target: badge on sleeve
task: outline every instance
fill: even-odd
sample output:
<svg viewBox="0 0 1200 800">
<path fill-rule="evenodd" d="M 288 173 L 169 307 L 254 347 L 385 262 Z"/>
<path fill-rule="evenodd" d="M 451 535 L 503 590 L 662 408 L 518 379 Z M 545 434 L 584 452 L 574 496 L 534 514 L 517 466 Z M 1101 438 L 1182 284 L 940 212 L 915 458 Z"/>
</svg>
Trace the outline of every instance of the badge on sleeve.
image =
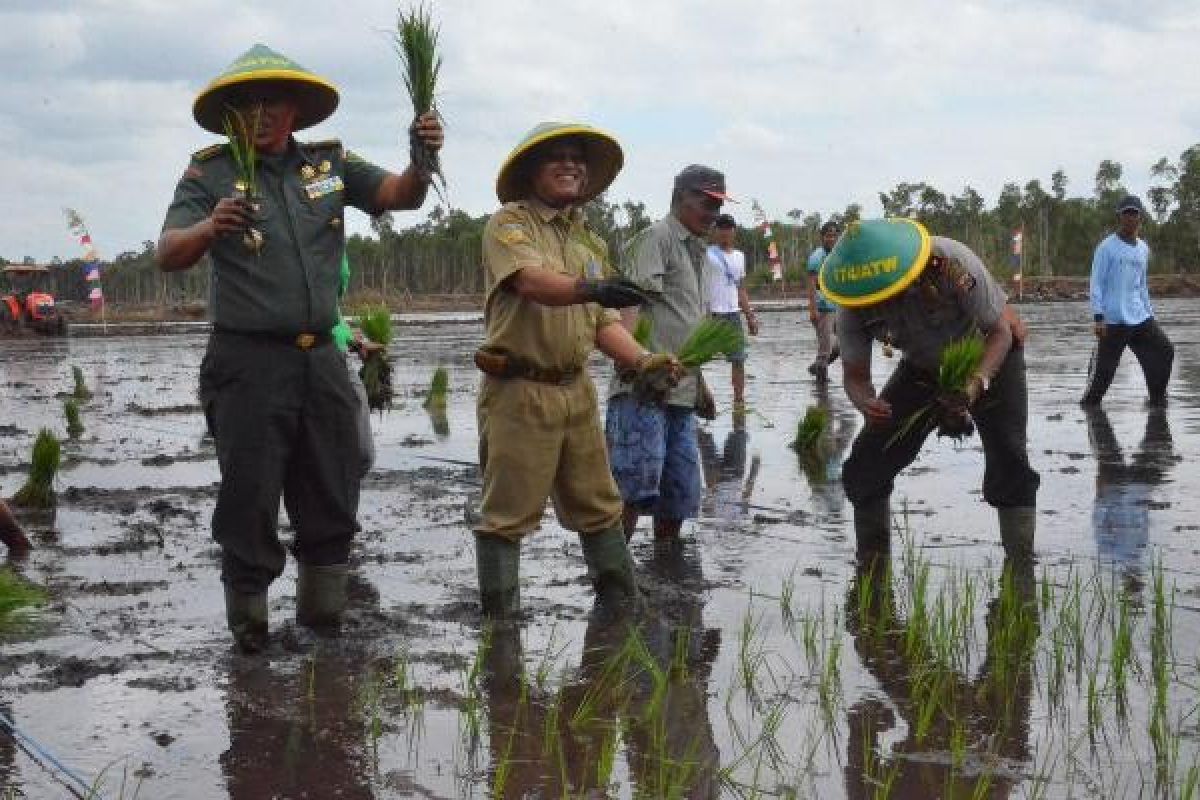
<svg viewBox="0 0 1200 800">
<path fill-rule="evenodd" d="M 511 246 L 531 243 L 529 238 L 524 228 L 521 224 L 513 223 L 501 224 L 497 235 L 500 241 L 505 244 Z"/>
</svg>

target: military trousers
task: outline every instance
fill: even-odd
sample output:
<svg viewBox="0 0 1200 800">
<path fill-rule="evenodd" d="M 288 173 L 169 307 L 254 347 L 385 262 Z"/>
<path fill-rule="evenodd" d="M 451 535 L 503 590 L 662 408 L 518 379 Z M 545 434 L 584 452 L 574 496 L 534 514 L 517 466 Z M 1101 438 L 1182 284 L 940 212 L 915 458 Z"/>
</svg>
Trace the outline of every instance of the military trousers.
<svg viewBox="0 0 1200 800">
<path fill-rule="evenodd" d="M 354 506 L 362 469 L 358 423 L 360 408 L 342 355 L 329 341 L 305 351 L 280 340 L 214 331 L 200 369 L 200 398 L 210 432 L 215 440 L 221 479 L 211 530 L 222 551 L 222 580 L 236 591 L 248 594 L 262 592 L 283 570 L 287 556 L 277 532 L 281 496 L 295 533 L 292 551 L 298 562 L 319 566 L 346 563 L 356 526 Z"/>
<path fill-rule="evenodd" d="M 1099 405 L 1111 384 L 1125 348 L 1132 350 L 1142 369 L 1150 400 L 1158 404 L 1164 401 L 1174 359 L 1174 347 L 1153 317 L 1137 325 L 1125 325 L 1113 324 L 1106 325 L 1104 335 L 1099 338 L 1089 371 L 1089 382 L 1082 403 L 1086 405 Z"/>
<path fill-rule="evenodd" d="M 995 508 L 1035 506 L 1040 477 L 1030 466 L 1027 453 L 1027 393 L 1023 349 L 1012 349 L 991 382 L 988 390 L 970 411 L 985 453 L 983 496 Z M 880 396 L 891 405 L 892 417 L 887 423 L 866 425 L 858 435 L 843 469 L 842 479 L 847 498 L 856 506 L 888 498 L 893 490 L 895 476 L 915 460 L 930 431 L 927 426 L 916 426 L 905 435 L 891 441 L 913 413 L 934 402 L 937 395 L 934 376 L 902 360 L 883 388 Z"/>
</svg>

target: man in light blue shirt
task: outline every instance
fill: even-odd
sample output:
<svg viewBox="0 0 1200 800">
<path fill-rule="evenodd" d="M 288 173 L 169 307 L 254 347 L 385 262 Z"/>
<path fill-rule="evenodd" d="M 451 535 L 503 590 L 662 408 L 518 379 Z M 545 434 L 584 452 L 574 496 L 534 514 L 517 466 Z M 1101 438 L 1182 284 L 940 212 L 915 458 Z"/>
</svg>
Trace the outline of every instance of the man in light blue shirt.
<svg viewBox="0 0 1200 800">
<path fill-rule="evenodd" d="M 1125 347 L 1131 348 L 1142 368 L 1149 395 L 1148 404 L 1155 407 L 1166 405 L 1166 391 L 1173 363 L 1174 347 L 1155 320 L 1147 286 L 1149 249 L 1138 233 L 1145 211 L 1139 198 L 1129 194 L 1117 206 L 1118 230 L 1104 239 L 1095 250 L 1091 272 L 1090 293 L 1097 347 L 1090 370 L 1088 386 L 1081 403 L 1085 407 L 1098 407 L 1111 383 Z"/>
<path fill-rule="evenodd" d="M 821 246 L 813 250 L 807 260 L 807 282 L 809 317 L 815 331 L 817 340 L 817 351 L 813 362 L 808 368 L 808 372 L 818 379 L 819 384 L 827 381 L 828 367 L 838 356 L 838 348 L 835 335 L 836 306 L 827 299 L 820 290 L 818 284 L 818 276 L 822 263 L 837 241 L 841 231 L 838 223 L 830 219 L 820 227 Z"/>
</svg>

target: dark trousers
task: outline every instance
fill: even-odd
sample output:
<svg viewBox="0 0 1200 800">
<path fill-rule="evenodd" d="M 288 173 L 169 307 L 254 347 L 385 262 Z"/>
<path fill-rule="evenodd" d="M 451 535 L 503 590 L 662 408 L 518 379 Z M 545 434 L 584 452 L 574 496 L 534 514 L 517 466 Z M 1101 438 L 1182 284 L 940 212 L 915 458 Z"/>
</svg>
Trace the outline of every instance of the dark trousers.
<svg viewBox="0 0 1200 800">
<path fill-rule="evenodd" d="M 312 565 L 346 564 L 355 526 L 354 500 L 362 468 L 357 425 L 358 405 L 341 353 L 329 342 L 306 351 L 284 342 L 234 334 L 213 333 L 200 368 L 200 397 L 210 431 L 215 438 L 221 482 L 212 522 L 213 537 L 222 548 L 222 581 L 240 593 L 261 593 L 283 570 L 287 555 L 276 534 L 281 494 L 295 533 L 292 550 L 297 560 Z"/>
<path fill-rule="evenodd" d="M 1040 477 L 1030 466 L 1027 454 L 1027 397 L 1023 351 L 1017 347 L 1010 352 L 985 393 L 971 412 L 985 453 L 983 492 L 986 502 L 997 508 L 1035 506 Z M 896 475 L 915 460 L 931 429 L 926 425 L 915 425 L 906 435 L 888 444 L 911 415 L 936 400 L 934 377 L 902 360 L 881 392 L 881 397 L 892 406 L 892 418 L 884 425 L 866 425 L 855 439 L 850 455 L 844 465 L 842 479 L 847 498 L 856 506 L 890 497 Z"/>
<path fill-rule="evenodd" d="M 1086 405 L 1096 405 L 1100 403 L 1111 384 L 1123 353 L 1126 347 L 1132 350 L 1142 369 L 1150 400 L 1157 403 L 1165 400 L 1167 387 L 1173 363 L 1174 347 L 1153 317 L 1137 325 L 1106 324 L 1104 335 L 1099 338 L 1091 367 L 1088 386 L 1082 402 Z"/>
</svg>

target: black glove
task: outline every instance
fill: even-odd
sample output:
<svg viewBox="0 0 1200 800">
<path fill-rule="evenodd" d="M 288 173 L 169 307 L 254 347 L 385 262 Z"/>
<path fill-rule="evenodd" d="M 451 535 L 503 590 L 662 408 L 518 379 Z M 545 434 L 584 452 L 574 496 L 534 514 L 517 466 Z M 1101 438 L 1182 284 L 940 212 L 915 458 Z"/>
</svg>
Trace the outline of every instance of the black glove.
<svg viewBox="0 0 1200 800">
<path fill-rule="evenodd" d="M 607 308 L 624 308 L 646 304 L 650 303 L 650 297 L 633 283 L 623 278 L 618 279 L 596 280 L 581 279 L 578 283 L 579 290 L 584 302 L 595 303 Z"/>
</svg>

